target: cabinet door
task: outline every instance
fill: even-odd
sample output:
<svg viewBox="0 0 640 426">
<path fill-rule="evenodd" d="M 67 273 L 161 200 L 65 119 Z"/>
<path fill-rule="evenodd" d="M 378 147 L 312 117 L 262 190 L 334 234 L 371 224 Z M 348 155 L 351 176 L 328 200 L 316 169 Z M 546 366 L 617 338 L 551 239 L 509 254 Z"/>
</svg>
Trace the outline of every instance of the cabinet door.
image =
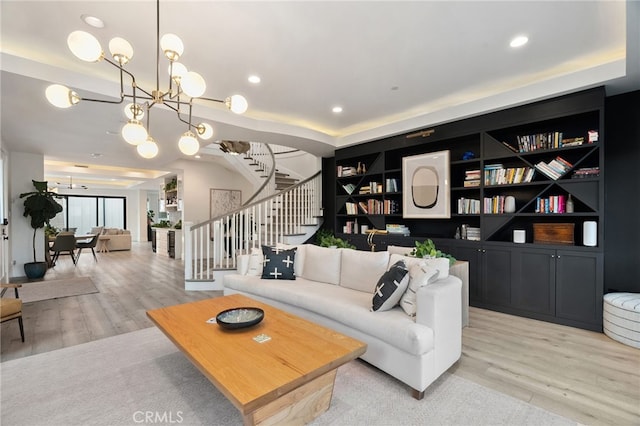
<svg viewBox="0 0 640 426">
<path fill-rule="evenodd" d="M 486 303 L 503 306 L 509 306 L 511 302 L 512 261 L 511 250 L 507 248 L 487 247 L 483 247 L 482 252 L 482 281 L 483 299 Z"/>
<path fill-rule="evenodd" d="M 480 273 L 481 269 L 480 256 L 481 252 L 479 248 L 475 247 L 454 245 L 450 247 L 448 252 L 458 260 L 467 261 L 469 262 L 469 296 L 470 302 L 481 301 L 482 294 L 480 285 L 481 281 L 481 277 Z"/>
<path fill-rule="evenodd" d="M 563 318 L 598 325 L 602 325 L 603 271 L 603 254 L 557 250 L 556 295 L 556 316 Z"/>
<path fill-rule="evenodd" d="M 551 315 L 555 314 L 555 286 L 556 254 L 555 250 L 530 248 L 513 249 L 513 278 L 511 290 L 512 306 L 528 311 Z"/>
</svg>

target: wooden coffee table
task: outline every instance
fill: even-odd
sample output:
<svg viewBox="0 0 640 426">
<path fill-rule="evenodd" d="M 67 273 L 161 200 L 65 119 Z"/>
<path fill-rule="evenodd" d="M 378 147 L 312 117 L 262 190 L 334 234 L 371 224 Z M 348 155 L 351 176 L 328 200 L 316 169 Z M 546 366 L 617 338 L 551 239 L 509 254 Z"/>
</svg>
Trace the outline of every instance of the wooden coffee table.
<svg viewBox="0 0 640 426">
<path fill-rule="evenodd" d="M 337 368 L 363 354 L 366 350 L 366 344 L 296 316 L 241 295 L 232 295 L 148 311 L 147 315 L 212 383 L 240 410 L 245 424 L 304 424 L 326 411 L 330 405 Z M 214 318 L 221 311 L 238 307 L 257 307 L 264 310 L 265 316 L 262 322 L 252 327 L 238 330 L 224 330 L 216 324 L 207 323 L 207 319 Z M 262 334 L 269 336 L 270 340 L 259 344 L 254 338 Z"/>
</svg>

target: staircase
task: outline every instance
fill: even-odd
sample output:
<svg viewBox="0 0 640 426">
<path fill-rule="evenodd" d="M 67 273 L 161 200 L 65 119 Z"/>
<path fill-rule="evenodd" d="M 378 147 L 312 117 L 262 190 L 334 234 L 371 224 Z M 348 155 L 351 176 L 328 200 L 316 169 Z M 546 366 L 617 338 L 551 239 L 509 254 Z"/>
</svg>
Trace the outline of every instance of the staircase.
<svg viewBox="0 0 640 426">
<path fill-rule="evenodd" d="M 321 200 L 321 171 L 300 182 L 285 173 L 275 171 L 275 160 L 268 161 L 268 157 L 275 158 L 267 144 L 266 148 L 272 155 L 265 154 L 264 149 L 256 146 L 255 151 L 252 142 L 252 149 L 248 152 L 243 161 L 264 179 L 256 193 L 241 208 L 199 224 L 184 223 L 184 244 L 185 290 L 222 290 L 222 278 L 226 273 L 236 272 L 237 255 L 250 253 L 253 248 L 260 249 L 262 245 L 289 244 L 299 244 L 304 242 L 314 234 L 321 224 L 322 213 Z"/>
</svg>

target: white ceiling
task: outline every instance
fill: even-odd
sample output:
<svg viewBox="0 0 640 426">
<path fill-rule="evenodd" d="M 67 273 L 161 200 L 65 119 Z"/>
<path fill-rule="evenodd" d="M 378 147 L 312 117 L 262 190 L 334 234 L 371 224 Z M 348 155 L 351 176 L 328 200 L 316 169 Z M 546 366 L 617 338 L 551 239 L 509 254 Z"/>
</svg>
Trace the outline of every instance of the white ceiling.
<svg viewBox="0 0 640 426">
<path fill-rule="evenodd" d="M 198 101 L 193 115 L 215 126 L 215 139 L 242 139 L 292 146 L 319 155 L 330 155 L 336 147 L 345 146 L 589 87 L 605 84 L 609 95 L 640 88 L 640 1 L 418 1 L 317 1 L 184 1 L 160 1 L 160 34 L 173 32 L 183 39 L 185 50 L 180 62 L 203 75 L 207 83 L 206 97 L 221 99 L 238 92 L 249 100 L 249 111 L 241 117 L 226 110 L 221 104 Z M 135 74 L 138 85 L 150 91 L 156 86 L 156 1 L 1 1 L 1 133 L 3 150 L 42 153 L 49 162 L 45 172 L 50 179 L 83 178 L 97 186 L 116 177 L 121 187 L 157 177 L 152 171 L 172 171 L 172 163 L 181 156 L 176 141 L 185 129 L 172 112 L 157 106 L 151 110 L 151 132 L 160 146 L 160 154 L 154 160 L 144 160 L 118 135 L 123 122 L 122 106 L 86 102 L 62 111 L 47 103 L 43 91 L 52 82 L 65 84 L 86 98 L 115 99 L 119 97 L 119 73 L 107 63 L 87 64 L 75 58 L 65 44 L 69 32 L 84 29 L 97 37 L 108 54 L 108 41 L 117 35 L 126 39 L 134 46 L 134 57 L 126 68 Z M 107 24 L 101 29 L 91 28 L 79 18 L 84 14 L 97 16 Z M 520 33 L 529 36 L 529 43 L 520 49 L 509 48 L 509 40 Z M 161 57 L 160 90 L 167 89 L 167 61 Z M 256 86 L 246 80 L 253 73 L 263 80 Z M 345 110 L 337 115 L 330 109 L 338 104 Z M 81 171 L 73 164 L 90 165 Z"/>
</svg>

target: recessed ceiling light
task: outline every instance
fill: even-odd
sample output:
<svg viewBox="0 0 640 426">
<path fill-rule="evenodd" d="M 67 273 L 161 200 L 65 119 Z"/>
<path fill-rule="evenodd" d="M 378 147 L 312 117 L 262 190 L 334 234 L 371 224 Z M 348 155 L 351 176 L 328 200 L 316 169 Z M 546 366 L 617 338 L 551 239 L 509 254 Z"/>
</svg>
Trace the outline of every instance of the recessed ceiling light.
<svg viewBox="0 0 640 426">
<path fill-rule="evenodd" d="M 257 84 L 261 82 L 261 78 L 259 76 L 255 75 L 252 75 L 248 77 L 248 80 L 250 83 Z"/>
<path fill-rule="evenodd" d="M 90 15 L 84 14 L 82 16 L 81 14 L 81 19 L 87 24 L 92 27 L 97 28 L 104 28 L 105 25 L 103 21 L 99 18 Z"/>
<path fill-rule="evenodd" d="M 510 46 L 514 48 L 523 46 L 524 45 L 528 42 L 528 37 L 523 35 L 519 35 L 521 36 L 517 36 L 511 40 L 510 45 Z"/>
<path fill-rule="evenodd" d="M 121 133 L 116 131 L 107 130 L 105 133 L 108 135 L 112 136 L 117 135 L 118 135 Z"/>
<path fill-rule="evenodd" d="M 200 159 L 201 157 L 201 156 L 197 154 L 194 156 L 196 159 Z"/>
<path fill-rule="evenodd" d="M 102 153 L 99 153 L 95 152 L 97 153 L 92 153 L 89 155 L 93 158 L 98 158 L 102 156 Z"/>
<path fill-rule="evenodd" d="M 339 106 L 336 106 L 332 108 L 332 111 L 335 113 L 339 113 L 343 112 L 343 108 Z"/>
</svg>

